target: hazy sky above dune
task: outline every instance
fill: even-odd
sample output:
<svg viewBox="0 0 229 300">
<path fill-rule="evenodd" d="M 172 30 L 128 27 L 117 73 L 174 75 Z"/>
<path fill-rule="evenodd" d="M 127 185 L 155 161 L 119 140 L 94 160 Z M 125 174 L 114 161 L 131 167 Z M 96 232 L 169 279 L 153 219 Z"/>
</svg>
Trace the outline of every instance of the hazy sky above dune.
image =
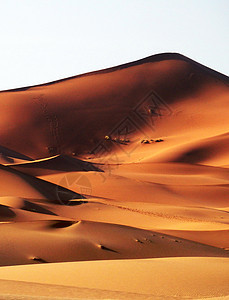
<svg viewBox="0 0 229 300">
<path fill-rule="evenodd" d="M 42 83 L 112 66 L 128 62 L 161 52 L 179 52 L 224 74 L 229 74 L 229 36 L 228 32 L 229 26 L 229 0 L 223 0 L 74 0 L 0 0 L 0 90 Z"/>
</svg>

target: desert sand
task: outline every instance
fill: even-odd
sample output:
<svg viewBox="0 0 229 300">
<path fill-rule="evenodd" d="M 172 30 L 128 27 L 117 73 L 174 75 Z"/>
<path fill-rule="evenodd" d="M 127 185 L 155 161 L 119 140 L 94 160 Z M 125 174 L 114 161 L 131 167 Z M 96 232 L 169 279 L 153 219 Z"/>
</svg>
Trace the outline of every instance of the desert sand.
<svg viewBox="0 0 229 300">
<path fill-rule="evenodd" d="M 0 299 L 229 299 L 229 293 L 229 78 L 177 53 L 166 53 L 152 56 L 138 61 L 45 84 L 0 92 L 0 240 Z"/>
</svg>

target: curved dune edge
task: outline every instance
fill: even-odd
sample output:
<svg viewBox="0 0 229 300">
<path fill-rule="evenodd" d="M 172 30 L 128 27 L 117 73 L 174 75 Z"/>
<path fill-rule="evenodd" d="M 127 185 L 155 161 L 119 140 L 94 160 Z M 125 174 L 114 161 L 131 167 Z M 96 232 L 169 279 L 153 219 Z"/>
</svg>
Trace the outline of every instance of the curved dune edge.
<svg viewBox="0 0 229 300">
<path fill-rule="evenodd" d="M 167 258 L 165 259 L 152 259 L 130 260 L 106 261 L 77 262 L 69 263 L 57 263 L 45 265 L 36 265 L 4 267 L 0 268 L 0 280 L 21 281 L 28 283 L 59 285 L 66 287 L 66 291 L 69 287 L 85 288 L 88 289 L 105 290 L 109 291 L 136 294 L 149 295 L 165 299 L 169 297 L 181 299 L 184 297 L 193 299 L 197 298 L 218 297 L 224 297 L 229 295 L 229 287 L 228 283 L 229 269 L 229 258 Z M 0 285 L 4 285 L 4 281 L 0 281 Z M 11 287 L 10 292 L 16 292 Z M 28 284 L 26 291 L 28 292 Z M 33 294 L 33 290 L 29 291 Z"/>
<path fill-rule="evenodd" d="M 37 176 L 53 174 L 58 173 L 83 171 L 86 172 L 94 171 L 97 172 L 104 172 L 100 168 L 93 164 L 89 162 L 72 157 L 65 155 L 58 155 L 50 157 L 29 161 L 25 161 L 16 163 L 8 164 L 3 164 L 6 166 L 32 176 Z"/>
<path fill-rule="evenodd" d="M 11 92 L 23 91 L 35 87 L 42 87 L 62 82 L 67 80 L 72 79 L 88 76 L 100 74 L 112 72 L 123 69 L 128 68 L 146 63 L 155 62 L 166 60 L 179 60 L 188 62 L 194 65 L 199 67 L 199 68 L 212 75 L 217 77 L 224 82 L 228 83 L 228 77 L 225 75 L 219 72 L 205 66 L 179 53 L 173 52 L 167 52 L 163 53 L 160 53 L 156 54 L 131 62 L 126 63 L 116 66 L 103 69 L 97 71 L 93 71 L 73 76 L 62 79 L 56 80 L 49 82 L 36 85 L 17 88 L 5 90 L 1 90 L 0 92 L 8 92 L 13 91 Z"/>
</svg>

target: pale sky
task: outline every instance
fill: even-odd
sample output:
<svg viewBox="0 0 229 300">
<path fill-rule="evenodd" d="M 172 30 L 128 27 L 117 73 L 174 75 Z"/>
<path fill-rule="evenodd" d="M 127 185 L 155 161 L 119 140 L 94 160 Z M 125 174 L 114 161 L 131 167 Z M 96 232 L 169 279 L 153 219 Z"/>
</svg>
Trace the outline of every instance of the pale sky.
<svg viewBox="0 0 229 300">
<path fill-rule="evenodd" d="M 229 76 L 229 0 L 223 0 L 0 0 L 0 90 L 14 88 L 43 83 L 132 61 L 158 53 L 167 52 L 178 52 Z"/>
</svg>

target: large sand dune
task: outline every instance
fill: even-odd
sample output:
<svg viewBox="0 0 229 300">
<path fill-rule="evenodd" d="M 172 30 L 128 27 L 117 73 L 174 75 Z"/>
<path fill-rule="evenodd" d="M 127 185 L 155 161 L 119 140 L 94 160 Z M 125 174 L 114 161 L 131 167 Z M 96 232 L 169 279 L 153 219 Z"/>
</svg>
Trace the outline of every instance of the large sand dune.
<svg viewBox="0 0 229 300">
<path fill-rule="evenodd" d="M 153 56 L 134 62 L 104 70 L 85 74 L 41 85 L 0 92 L 0 243 L 0 299 L 169 299 L 199 299 L 203 298 L 226 299 L 229 294 L 229 146 L 229 78 L 179 54 L 168 53 Z"/>
</svg>

